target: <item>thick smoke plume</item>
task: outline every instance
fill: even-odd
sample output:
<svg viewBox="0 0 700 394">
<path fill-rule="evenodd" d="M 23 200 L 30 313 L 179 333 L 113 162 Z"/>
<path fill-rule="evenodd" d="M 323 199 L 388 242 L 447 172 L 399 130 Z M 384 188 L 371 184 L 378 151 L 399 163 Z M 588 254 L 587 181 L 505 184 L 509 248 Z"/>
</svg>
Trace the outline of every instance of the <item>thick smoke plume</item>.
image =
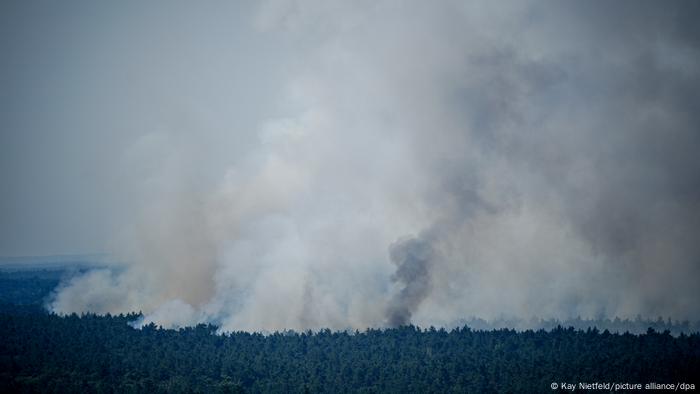
<svg viewBox="0 0 700 394">
<path fill-rule="evenodd" d="M 114 233 L 115 250 L 126 265 L 118 271 L 94 271 L 65 283 L 49 305 L 56 313 L 144 311 L 144 321 L 171 327 L 210 321 L 225 330 L 339 329 L 408 324 L 445 326 L 470 315 L 488 319 L 642 317 L 700 318 L 700 110 L 700 27 L 697 2 L 511 2 L 475 1 L 355 2 L 349 1 L 268 1 L 259 8 L 233 12 L 242 22 L 231 26 L 218 10 L 203 8 L 190 20 L 190 10 L 173 7 L 180 20 L 151 31 L 147 23 L 134 29 L 147 38 L 115 46 L 110 56 L 137 59 L 127 70 L 146 70 L 140 83 L 121 84 L 114 94 L 127 94 L 122 106 L 129 108 L 129 97 L 146 97 L 134 105 L 138 122 L 118 111 L 113 123 L 132 131 L 123 144 L 118 169 L 120 231 Z M 133 42 L 146 46 L 133 56 L 127 50 Z M 176 61 L 157 64 L 152 52 Z M 241 71 L 236 63 L 260 59 Z"/>
<path fill-rule="evenodd" d="M 413 313 L 430 292 L 431 284 L 430 272 L 432 268 L 430 265 L 433 258 L 433 252 L 429 243 L 416 238 L 411 238 L 406 240 L 398 241 L 390 247 L 390 260 L 397 266 L 396 271 L 392 277 L 392 281 L 403 286 L 399 292 L 389 303 L 387 314 L 388 325 L 393 327 L 410 324 Z"/>
</svg>

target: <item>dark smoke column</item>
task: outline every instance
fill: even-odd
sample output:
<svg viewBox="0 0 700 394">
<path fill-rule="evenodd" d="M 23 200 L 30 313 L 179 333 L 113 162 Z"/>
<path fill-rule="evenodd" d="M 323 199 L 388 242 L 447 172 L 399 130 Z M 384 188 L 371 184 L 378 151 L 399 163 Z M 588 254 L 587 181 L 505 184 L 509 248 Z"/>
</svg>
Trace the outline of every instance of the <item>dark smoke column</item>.
<svg viewBox="0 0 700 394">
<path fill-rule="evenodd" d="M 427 297 L 431 287 L 430 267 L 433 256 L 433 249 L 429 242 L 418 238 L 412 238 L 405 240 L 400 240 L 390 246 L 389 250 L 391 262 L 398 267 L 391 280 L 404 286 L 397 295 L 390 300 L 387 311 L 387 321 L 390 328 L 409 324 L 413 314 L 422 301 Z"/>
</svg>

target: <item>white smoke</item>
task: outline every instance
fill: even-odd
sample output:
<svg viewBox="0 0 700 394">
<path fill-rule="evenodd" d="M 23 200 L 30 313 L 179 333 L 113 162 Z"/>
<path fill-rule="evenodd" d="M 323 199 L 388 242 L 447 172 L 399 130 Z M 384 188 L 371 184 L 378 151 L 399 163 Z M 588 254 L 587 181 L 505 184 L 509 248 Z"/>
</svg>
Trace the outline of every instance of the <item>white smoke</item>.
<svg viewBox="0 0 700 394">
<path fill-rule="evenodd" d="M 288 114 L 258 122 L 256 147 L 212 170 L 200 163 L 209 162 L 207 130 L 155 132 L 141 137 L 125 154 L 126 171 L 134 175 L 139 203 L 132 223 L 120 237 L 128 264 L 124 273 L 94 272 L 71 280 L 60 289 L 50 307 L 58 313 L 144 311 L 144 321 L 172 327 L 213 321 L 224 330 L 268 330 L 383 326 L 400 305 L 401 318 L 391 317 L 388 323 L 448 324 L 465 316 L 570 317 L 661 315 L 682 318 L 700 317 L 696 287 L 690 279 L 698 275 L 696 236 L 698 199 L 684 200 L 657 178 L 673 171 L 667 152 L 654 157 L 635 154 L 628 146 L 644 149 L 657 139 L 643 123 L 611 112 L 610 105 L 622 111 L 634 108 L 636 116 L 674 129 L 680 140 L 694 140 L 671 99 L 648 104 L 626 98 L 625 88 L 607 85 L 649 49 L 644 45 L 618 52 L 617 43 L 604 43 L 593 21 L 578 22 L 578 12 L 551 5 L 552 17 L 542 17 L 542 4 L 495 5 L 490 2 L 372 2 L 364 5 L 346 2 L 266 2 L 256 19 L 262 34 L 278 35 L 295 43 L 301 56 L 289 60 L 290 77 L 283 89 Z M 420 286 L 419 298 L 402 303 L 401 296 L 416 288 L 407 276 L 394 280 L 397 267 L 390 260 L 389 246 L 411 235 L 430 247 L 429 285 Z M 669 78 L 666 64 L 657 77 Z M 692 172 L 682 176 L 697 182 Z"/>
</svg>

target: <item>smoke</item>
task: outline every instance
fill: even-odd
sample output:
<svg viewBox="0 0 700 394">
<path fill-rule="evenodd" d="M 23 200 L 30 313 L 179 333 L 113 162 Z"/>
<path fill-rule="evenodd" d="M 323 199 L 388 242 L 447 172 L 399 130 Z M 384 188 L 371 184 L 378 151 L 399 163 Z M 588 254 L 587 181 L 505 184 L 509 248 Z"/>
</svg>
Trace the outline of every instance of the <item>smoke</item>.
<svg viewBox="0 0 700 394">
<path fill-rule="evenodd" d="M 430 244 L 417 238 L 412 238 L 402 241 L 398 241 L 390 246 L 390 259 L 397 267 L 395 273 L 392 277 L 392 281 L 404 285 L 399 292 L 389 303 L 387 314 L 388 325 L 393 327 L 410 324 L 413 313 L 424 299 L 428 296 L 431 286 L 430 272 L 432 268 L 430 265 L 433 257 Z"/>
<path fill-rule="evenodd" d="M 447 325 L 467 316 L 533 318 L 668 316 L 677 319 L 700 319 L 700 204 L 699 115 L 695 108 L 700 99 L 700 35 L 695 22 L 698 10 L 694 3 L 616 2 L 498 4 L 491 2 L 394 2 L 272 1 L 246 16 L 258 34 L 281 48 L 274 52 L 245 47 L 253 57 L 270 56 L 279 86 L 265 88 L 266 75 L 250 74 L 254 82 L 231 92 L 237 100 L 212 100 L 227 108 L 192 110 L 192 116 L 155 113 L 160 125 L 129 140 L 119 162 L 119 184 L 124 186 L 121 231 L 114 235 L 115 248 L 126 265 L 122 272 L 97 271 L 73 279 L 59 289 L 49 308 L 58 313 L 144 311 L 144 321 L 172 327 L 211 321 L 225 330 L 341 329 L 404 324 Z M 152 93 L 176 114 L 209 101 L 207 83 L 193 94 Z M 240 109 L 249 91 L 266 98 L 270 108 L 254 114 L 255 121 L 237 124 L 229 115 L 250 112 Z M 205 42 L 219 31 L 204 27 L 194 36 Z M 180 81 L 184 71 L 172 74 L 165 70 L 164 81 Z"/>
</svg>

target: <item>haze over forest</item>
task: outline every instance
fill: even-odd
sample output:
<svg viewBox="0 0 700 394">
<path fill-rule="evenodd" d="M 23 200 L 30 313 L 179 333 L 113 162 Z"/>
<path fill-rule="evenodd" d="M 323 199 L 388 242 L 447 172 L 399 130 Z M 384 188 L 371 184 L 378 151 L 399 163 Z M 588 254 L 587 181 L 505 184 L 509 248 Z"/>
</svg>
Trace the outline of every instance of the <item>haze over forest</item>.
<svg viewBox="0 0 700 394">
<path fill-rule="evenodd" d="M 408 324 L 444 326 L 474 316 L 485 319 L 656 317 L 700 321 L 700 23 L 700 3 L 692 1 L 518 1 L 352 1 L 175 2 L 167 1 L 100 2 L 2 1 L 0 9 L 0 257 L 97 254 L 115 266 L 86 271 L 63 282 L 46 305 L 56 313 L 144 313 L 140 324 L 154 323 L 167 328 L 211 322 L 224 331 L 388 327 Z"/>
</svg>

